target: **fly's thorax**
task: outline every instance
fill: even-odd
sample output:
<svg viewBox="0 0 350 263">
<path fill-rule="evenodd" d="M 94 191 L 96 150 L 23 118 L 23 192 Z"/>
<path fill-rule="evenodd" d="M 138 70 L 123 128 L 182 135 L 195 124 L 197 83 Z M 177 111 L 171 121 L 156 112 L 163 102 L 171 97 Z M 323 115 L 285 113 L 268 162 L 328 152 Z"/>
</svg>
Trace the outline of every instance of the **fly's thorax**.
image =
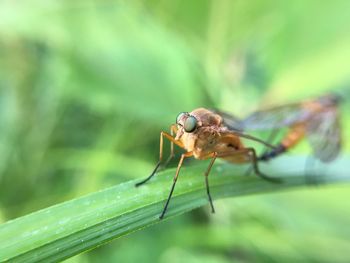
<svg viewBox="0 0 350 263">
<path fill-rule="evenodd" d="M 222 118 L 220 115 L 216 114 L 209 110 L 204 108 L 199 108 L 197 109 L 192 111 L 190 114 L 196 117 L 200 122 L 202 126 L 220 126 L 222 122 Z"/>
<path fill-rule="evenodd" d="M 183 144 L 185 149 L 189 152 L 190 151 L 194 152 L 193 153 L 195 158 L 200 159 L 206 156 L 214 151 L 214 149 L 218 142 L 220 135 L 220 134 L 215 128 L 209 127 L 201 127 L 193 133 L 188 133 L 184 132 L 179 139 Z"/>
<path fill-rule="evenodd" d="M 208 127 L 204 127 L 200 129 L 199 128 L 197 135 L 197 139 L 194 145 L 193 153 L 194 153 L 195 158 L 199 159 L 204 158 L 209 154 L 213 152 L 219 140 L 220 134 L 215 128 Z"/>
<path fill-rule="evenodd" d="M 187 152 L 194 151 L 195 145 L 198 137 L 197 134 L 193 133 L 189 133 L 183 132 L 180 138 L 178 139 L 183 143 L 185 150 L 189 151 Z"/>
</svg>

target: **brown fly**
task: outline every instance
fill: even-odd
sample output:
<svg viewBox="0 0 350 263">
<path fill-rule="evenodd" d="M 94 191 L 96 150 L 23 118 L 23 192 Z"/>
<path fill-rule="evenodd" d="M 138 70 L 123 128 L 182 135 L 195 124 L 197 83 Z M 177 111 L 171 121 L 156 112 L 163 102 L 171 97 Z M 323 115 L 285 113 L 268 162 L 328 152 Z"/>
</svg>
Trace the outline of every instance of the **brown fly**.
<svg viewBox="0 0 350 263">
<path fill-rule="evenodd" d="M 169 158 L 166 160 L 165 165 L 174 157 L 174 144 L 186 150 L 181 156 L 177 167 L 170 192 L 163 210 L 159 218 L 162 219 L 165 214 L 175 187 L 181 167 L 185 158 L 192 157 L 200 160 L 211 159 L 208 168 L 204 174 L 205 178 L 206 190 L 213 214 L 215 211 L 210 193 L 208 178 L 211 169 L 216 159 L 221 158 L 229 162 L 236 163 L 244 163 L 251 162 L 255 173 L 262 178 L 275 182 L 280 180 L 276 178 L 271 178 L 262 173 L 258 168 L 256 152 L 254 148 L 250 147 L 245 147 L 240 138 L 242 137 L 259 142 L 270 148 L 274 148 L 273 146 L 259 139 L 244 133 L 232 126 L 228 127 L 224 121 L 222 116 L 208 109 L 201 108 L 188 112 L 183 112 L 178 115 L 176 120 L 176 124 L 171 125 L 170 130 L 170 134 L 162 131 L 160 135 L 160 145 L 159 160 L 150 176 L 144 180 L 136 184 L 137 187 L 145 183 L 155 175 L 163 160 L 163 142 L 164 138 L 168 139 L 171 143 L 170 154 Z"/>
<path fill-rule="evenodd" d="M 260 156 L 258 160 L 266 161 L 283 153 L 297 144 L 306 136 L 313 150 L 314 156 L 322 162 L 329 162 L 335 159 L 340 152 L 341 144 L 341 133 L 338 107 L 340 99 L 337 95 L 329 94 L 312 100 L 275 107 L 269 109 L 257 111 L 241 121 L 240 125 L 241 129 L 248 130 L 276 130 L 287 127 L 288 131 L 279 144 L 273 150 L 267 151 Z M 236 121 L 236 118 L 230 119 L 229 115 L 225 115 L 225 122 Z"/>
</svg>

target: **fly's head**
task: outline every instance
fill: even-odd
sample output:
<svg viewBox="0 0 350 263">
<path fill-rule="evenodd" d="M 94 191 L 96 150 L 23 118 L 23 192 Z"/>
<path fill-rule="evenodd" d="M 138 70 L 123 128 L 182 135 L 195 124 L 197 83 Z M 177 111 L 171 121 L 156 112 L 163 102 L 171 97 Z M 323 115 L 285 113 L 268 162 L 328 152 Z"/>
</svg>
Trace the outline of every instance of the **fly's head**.
<svg viewBox="0 0 350 263">
<path fill-rule="evenodd" d="M 175 139 L 179 140 L 183 143 L 184 147 L 187 151 L 192 151 L 196 159 L 209 153 L 212 152 L 213 148 L 218 140 L 221 130 L 223 129 L 222 124 L 222 117 L 216 114 L 209 110 L 203 108 L 199 108 L 189 112 L 183 112 L 178 115 L 176 121 L 177 127 L 177 131 Z"/>
<path fill-rule="evenodd" d="M 176 140 L 179 140 L 185 133 L 188 134 L 194 134 L 199 127 L 202 126 L 202 122 L 199 119 L 187 112 L 182 112 L 177 116 L 176 120 L 177 128 Z"/>
<path fill-rule="evenodd" d="M 198 108 L 189 113 L 190 112 L 183 112 L 178 115 L 176 119 L 176 122 L 178 130 L 176 136 L 177 140 L 181 138 L 184 134 L 191 138 L 195 139 L 202 133 L 209 130 L 218 130 L 222 123 L 222 118 L 218 115 L 209 110 L 202 108 Z"/>
</svg>

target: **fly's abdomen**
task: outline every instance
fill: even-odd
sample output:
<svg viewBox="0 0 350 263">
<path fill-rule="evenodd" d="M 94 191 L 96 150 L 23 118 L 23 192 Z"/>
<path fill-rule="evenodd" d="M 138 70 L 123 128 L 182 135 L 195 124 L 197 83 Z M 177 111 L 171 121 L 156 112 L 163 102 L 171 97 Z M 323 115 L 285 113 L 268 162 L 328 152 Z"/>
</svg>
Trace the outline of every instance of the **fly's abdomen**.
<svg viewBox="0 0 350 263">
<path fill-rule="evenodd" d="M 297 124 L 299 125 L 294 125 L 292 128 L 284 138 L 280 144 L 274 149 L 270 151 L 266 152 L 259 157 L 258 156 L 258 160 L 265 161 L 267 161 L 278 156 L 286 151 L 290 148 L 297 144 L 304 136 L 305 132 L 305 128 L 304 124 Z"/>
<path fill-rule="evenodd" d="M 266 152 L 259 157 L 258 158 L 259 161 L 267 161 L 285 152 L 288 149 L 282 144 L 280 144 L 273 150 Z"/>
</svg>

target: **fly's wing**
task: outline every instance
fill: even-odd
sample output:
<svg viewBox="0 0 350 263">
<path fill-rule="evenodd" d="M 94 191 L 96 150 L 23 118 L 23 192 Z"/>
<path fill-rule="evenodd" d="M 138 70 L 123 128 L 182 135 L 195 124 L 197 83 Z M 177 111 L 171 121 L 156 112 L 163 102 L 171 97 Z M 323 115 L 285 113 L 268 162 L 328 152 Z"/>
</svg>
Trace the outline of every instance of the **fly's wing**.
<svg viewBox="0 0 350 263">
<path fill-rule="evenodd" d="M 341 148 L 341 134 L 339 121 L 339 117 L 335 108 L 328 110 L 316 115 L 310 119 L 307 123 L 307 129 L 306 129 L 308 140 L 309 140 L 315 156 L 323 162 L 329 162 L 335 159 L 339 153 Z"/>
<path fill-rule="evenodd" d="M 290 126 L 298 122 L 301 122 L 306 120 L 312 116 L 312 112 L 303 106 L 299 103 L 295 103 L 264 110 L 254 112 L 242 121 L 242 128 L 245 130 L 262 130 L 277 129 Z"/>
<path fill-rule="evenodd" d="M 237 117 L 229 113 L 225 112 L 215 109 L 211 109 L 211 111 L 219 115 L 223 118 L 223 123 L 229 130 L 238 131 L 243 131 L 243 124 L 241 120 Z"/>
</svg>

